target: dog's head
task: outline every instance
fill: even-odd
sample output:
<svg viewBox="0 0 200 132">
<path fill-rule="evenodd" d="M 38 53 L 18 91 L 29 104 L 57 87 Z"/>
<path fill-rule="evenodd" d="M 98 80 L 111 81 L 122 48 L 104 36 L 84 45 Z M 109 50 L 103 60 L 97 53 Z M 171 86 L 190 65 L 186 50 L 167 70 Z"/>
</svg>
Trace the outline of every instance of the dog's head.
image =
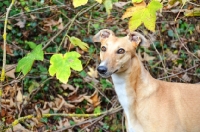
<svg viewBox="0 0 200 132">
<path fill-rule="evenodd" d="M 136 48 L 140 45 L 145 47 L 149 47 L 149 43 L 148 42 L 145 38 L 144 36 L 137 32 L 133 32 L 124 37 L 116 37 L 114 33 L 110 30 L 106 29 L 104 29 L 100 31 L 93 37 L 93 41 L 96 42 L 101 42 L 100 56 L 101 62 L 97 69 L 99 73 L 102 77 L 108 77 L 115 73 L 119 73 L 124 71 L 130 66 L 132 58 L 135 56 L 136 52 Z"/>
</svg>

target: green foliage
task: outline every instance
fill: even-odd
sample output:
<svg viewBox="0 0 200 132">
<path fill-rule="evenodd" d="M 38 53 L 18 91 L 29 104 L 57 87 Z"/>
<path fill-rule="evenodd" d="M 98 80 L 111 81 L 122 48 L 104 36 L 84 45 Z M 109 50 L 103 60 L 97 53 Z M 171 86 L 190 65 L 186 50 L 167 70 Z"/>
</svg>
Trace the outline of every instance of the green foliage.
<svg viewBox="0 0 200 132">
<path fill-rule="evenodd" d="M 50 58 L 50 62 L 51 64 L 49 68 L 49 72 L 51 76 L 54 76 L 56 73 L 57 80 L 58 78 L 61 82 L 66 83 L 68 82 L 68 79 L 71 73 L 71 72 L 70 68 L 74 69 L 72 70 L 81 71 L 82 69 L 82 65 L 80 60 L 78 59 L 81 55 L 79 53 L 75 52 L 68 52 L 63 55 L 64 54 L 55 54 Z"/>
<path fill-rule="evenodd" d="M 101 107 L 99 106 L 94 109 L 94 114 L 102 113 L 101 112 Z"/>
<path fill-rule="evenodd" d="M 101 78 L 100 81 L 101 84 L 104 91 L 106 88 L 111 88 L 112 86 L 112 84 L 110 82 L 106 81 L 106 79 Z"/>
<path fill-rule="evenodd" d="M 28 56 L 23 57 L 18 63 L 16 68 L 16 72 L 18 72 L 23 71 L 21 72 L 25 75 L 30 71 L 34 61 L 37 60 L 43 61 L 44 57 L 44 54 L 42 48 L 42 44 L 41 44 L 37 46 L 33 49 L 33 51 L 28 54 L 26 55 Z"/>
</svg>

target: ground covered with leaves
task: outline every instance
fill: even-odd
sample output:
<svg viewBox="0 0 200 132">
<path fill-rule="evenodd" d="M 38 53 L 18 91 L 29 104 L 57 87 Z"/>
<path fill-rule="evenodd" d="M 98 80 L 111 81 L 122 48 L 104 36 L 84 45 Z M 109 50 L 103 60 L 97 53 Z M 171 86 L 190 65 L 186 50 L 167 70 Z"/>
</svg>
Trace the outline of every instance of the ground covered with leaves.
<svg viewBox="0 0 200 132">
<path fill-rule="evenodd" d="M 104 5 L 91 0 L 86 5 L 74 8 L 71 1 L 58 0 L 34 1 L 27 1 L 21 0 L 15 2 L 11 10 L 8 18 L 7 35 L 7 44 L 6 49 L 7 53 L 6 62 L 6 80 L 0 84 L 3 90 L 1 101 L 1 131 L 21 131 L 25 132 L 34 131 L 38 132 L 49 131 L 81 131 L 94 132 L 109 131 L 118 132 L 125 131 L 124 118 L 123 112 L 117 99 L 112 83 L 111 79 L 104 79 L 98 76 L 96 69 L 99 63 L 99 44 L 92 43 L 92 37 L 100 30 L 106 28 L 114 31 L 117 36 L 125 36 L 128 32 L 128 19 L 121 19 L 126 9 L 132 5 L 131 2 L 124 0 L 114 3 L 109 16 L 106 12 Z M 183 5 L 179 2 L 171 6 L 164 2 L 163 9 L 156 14 L 157 18 L 155 32 L 148 31 L 144 26 L 140 26 L 137 30 L 146 36 L 151 43 L 151 47 L 147 49 L 142 48 L 138 48 L 137 53 L 145 66 L 152 76 L 159 79 L 173 82 L 196 83 L 200 83 L 200 16 L 190 16 L 184 15 L 190 10 L 200 10 L 200 2 L 194 0 Z M 57 53 L 65 54 L 70 51 L 75 51 L 79 53 L 82 66 L 82 71 L 71 71 L 67 84 L 62 83 L 54 76 L 50 76 L 49 69 L 51 56 Z M 32 68 L 24 77 L 23 70 L 26 66 L 16 72 L 16 66 L 23 57 L 31 56 L 37 58 L 35 54 L 31 54 L 32 48 L 40 45 L 44 54 L 43 58 L 34 59 Z M 3 31 L 6 9 L 10 4 L 10 0 L 5 0 L 0 3 L 0 34 L 2 35 Z M 81 47 L 73 44 L 72 36 L 78 38 L 84 42 Z M 0 36 L 0 58 L 3 58 L 3 38 Z M 0 59 L 0 65 L 4 62 Z M 82 46 L 86 43 L 89 45 Z"/>
</svg>

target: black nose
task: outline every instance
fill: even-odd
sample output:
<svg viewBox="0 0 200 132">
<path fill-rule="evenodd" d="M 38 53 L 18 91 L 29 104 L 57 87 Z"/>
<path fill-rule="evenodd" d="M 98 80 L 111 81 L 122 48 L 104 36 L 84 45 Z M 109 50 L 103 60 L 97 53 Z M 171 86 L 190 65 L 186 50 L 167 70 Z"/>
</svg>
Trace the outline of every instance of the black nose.
<svg viewBox="0 0 200 132">
<path fill-rule="evenodd" d="M 103 66 L 99 66 L 97 69 L 97 71 L 101 74 L 105 74 L 107 71 L 107 67 Z"/>
</svg>

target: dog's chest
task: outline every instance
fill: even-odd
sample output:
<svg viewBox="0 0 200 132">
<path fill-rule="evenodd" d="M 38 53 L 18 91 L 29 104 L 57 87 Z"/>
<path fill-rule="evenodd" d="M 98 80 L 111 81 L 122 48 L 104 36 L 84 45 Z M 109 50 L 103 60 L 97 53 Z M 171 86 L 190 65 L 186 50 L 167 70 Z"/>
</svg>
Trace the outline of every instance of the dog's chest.
<svg viewBox="0 0 200 132">
<path fill-rule="evenodd" d="M 126 84 L 124 79 L 119 77 L 120 76 L 114 75 L 112 75 L 112 78 L 114 83 L 116 94 L 117 92 L 118 99 L 121 105 L 122 106 L 125 113 L 127 122 L 128 124 L 128 128 L 126 128 L 130 131 L 128 132 L 136 132 L 137 126 L 138 126 L 136 122 L 136 125 L 135 122 L 133 118 L 132 117 L 131 113 L 133 113 L 133 105 L 132 107 L 134 99 L 133 96 L 128 96 L 131 94 L 133 95 L 134 93 L 127 93 L 126 86 L 128 84 Z"/>
</svg>

